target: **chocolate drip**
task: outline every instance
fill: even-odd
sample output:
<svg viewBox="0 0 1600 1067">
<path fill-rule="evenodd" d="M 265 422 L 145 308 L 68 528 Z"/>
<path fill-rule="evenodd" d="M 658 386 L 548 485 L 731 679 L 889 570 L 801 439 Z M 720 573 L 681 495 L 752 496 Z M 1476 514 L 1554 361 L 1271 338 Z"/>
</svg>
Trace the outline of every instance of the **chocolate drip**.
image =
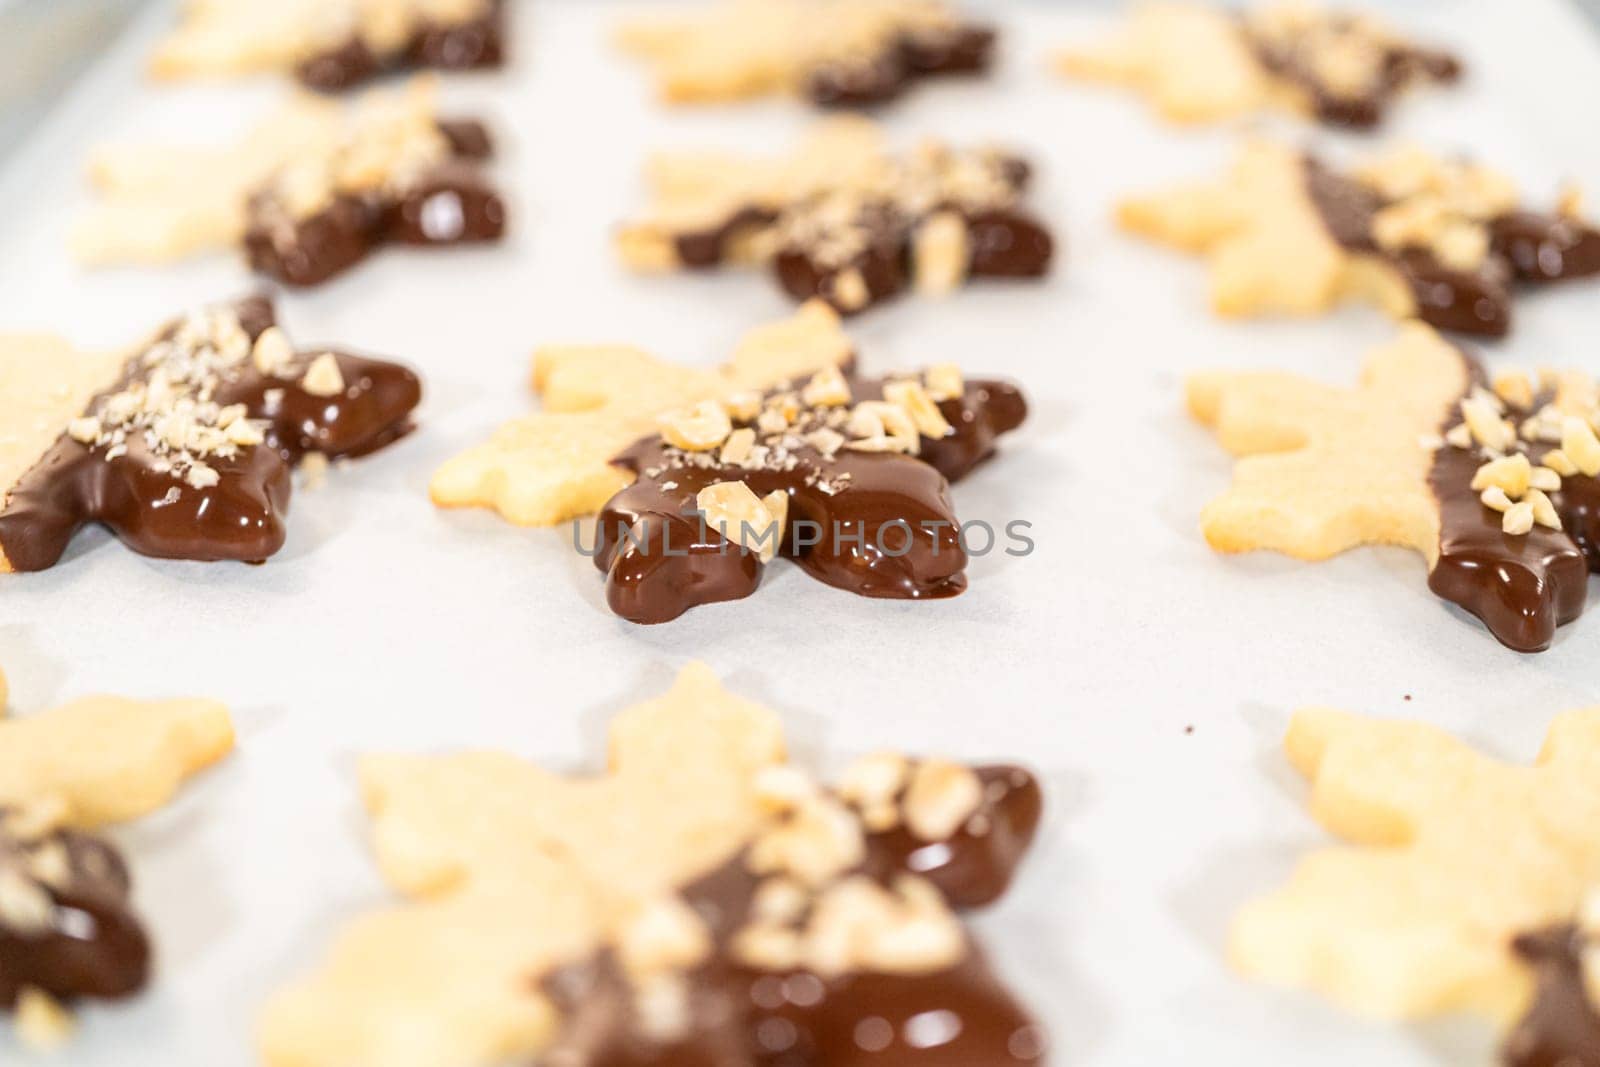
<svg viewBox="0 0 1600 1067">
<path fill-rule="evenodd" d="M 1460 60 L 1449 53 L 1397 42 L 1373 43 L 1380 53 L 1376 75 L 1364 92 L 1334 91 L 1319 73 L 1305 40 L 1274 40 L 1249 30 L 1246 22 L 1246 36 L 1259 62 L 1268 72 L 1305 92 L 1315 116 L 1325 123 L 1367 130 L 1380 124 L 1394 100 L 1409 87 L 1422 82 L 1449 84 L 1458 81 L 1462 70 Z M 1330 15 L 1321 30 L 1335 37 L 1358 32 L 1356 20 L 1348 16 Z"/>
<path fill-rule="evenodd" d="M 1519 936 L 1513 944 L 1514 951 L 1533 969 L 1536 981 L 1535 999 L 1502 1048 L 1502 1061 L 1510 1067 L 1595 1067 L 1600 1064 L 1600 1017 L 1589 997 L 1581 959 L 1586 940 L 1574 926 L 1565 925 Z"/>
<path fill-rule="evenodd" d="M 350 268 L 384 244 L 445 245 L 499 241 L 504 232 L 507 212 L 500 194 L 476 166 L 493 148 L 483 124 L 461 119 L 438 124 L 453 154 L 399 190 L 378 189 L 360 194 L 340 193 L 322 210 L 299 219 L 283 205 L 270 187 L 251 198 L 243 247 L 251 267 L 292 286 L 315 286 Z"/>
<path fill-rule="evenodd" d="M 1333 240 L 1351 252 L 1380 258 L 1401 275 L 1415 299 L 1418 318 L 1441 329 L 1488 336 L 1503 336 L 1510 328 L 1514 281 L 1539 284 L 1600 272 L 1600 232 L 1572 219 L 1528 212 L 1514 212 L 1489 221 L 1490 253 L 1479 268 L 1469 271 L 1452 269 L 1425 248 L 1407 248 L 1394 252 L 1379 247 L 1371 236 L 1372 218 L 1387 204 L 1376 191 L 1334 171 L 1310 158 L 1306 162 L 1307 186 L 1311 199 Z"/>
<path fill-rule="evenodd" d="M 618 615 L 640 624 L 671 621 L 693 606 L 749 596 L 758 587 L 764 567 L 757 555 L 727 541 L 695 513 L 697 492 L 720 481 L 744 481 L 758 497 L 777 491 L 788 495 L 788 526 L 780 551 L 821 582 L 865 596 L 904 599 L 948 598 L 965 590 L 965 556 L 947 486 L 993 453 L 996 438 L 1023 422 L 1027 405 L 1016 387 L 995 381 L 967 382 L 964 395 L 939 405 L 953 432 L 940 440 L 922 438 L 920 455 L 842 450 L 829 459 L 808 444 L 794 449 L 791 469 L 752 469 L 718 463 L 714 454 L 704 453 L 705 465 L 690 465 L 659 436 L 645 437 L 612 461 L 639 478 L 611 499 L 602 512 L 597 533 L 596 565 L 607 575 L 607 602 Z M 857 401 L 881 397 L 881 383 L 854 383 L 852 391 Z"/>
<path fill-rule="evenodd" d="M 12 1008 L 23 989 L 39 989 L 57 999 L 126 997 L 145 984 L 150 956 L 149 943 L 130 902 L 130 882 L 126 866 L 113 846 L 93 836 L 59 829 L 24 842 L 5 827 L 6 809 L 0 809 L 0 880 L 6 881 L 5 899 L 0 900 L 0 1008 Z"/>
<path fill-rule="evenodd" d="M 310 451 L 330 457 L 363 456 L 392 442 L 410 430 L 410 413 L 421 399 L 420 381 L 411 371 L 396 364 L 333 352 L 346 388 L 334 397 L 309 393 L 298 380 L 262 374 L 248 358 L 218 384 L 214 399 L 221 406 L 244 404 L 248 418 L 264 422 L 264 443 L 206 459 L 219 476 L 216 484 L 200 489 L 161 469 L 142 433 L 128 436 L 126 453 L 108 460 L 106 448 L 84 444 L 63 434 L 38 463 L 24 474 L 0 506 L 0 548 L 16 571 L 42 570 L 57 563 L 77 529 L 94 521 L 105 525 L 133 550 L 149 556 L 205 561 L 232 560 L 259 562 L 276 553 L 285 540 L 292 468 Z M 235 306 L 240 325 L 252 342 L 275 322 L 270 301 L 253 297 Z M 128 363 L 123 378 L 89 406 L 140 378 L 144 372 L 136 358 Z M 161 336 L 171 338 L 176 325 Z"/>
<path fill-rule="evenodd" d="M 1439 505 L 1441 520 L 1439 558 L 1429 577 L 1430 590 L 1479 617 L 1498 640 L 1516 651 L 1535 652 L 1550 647 L 1556 628 L 1577 618 L 1584 609 L 1589 571 L 1600 571 L 1600 479 L 1579 475 L 1562 478 L 1562 488 L 1549 496 L 1563 524 L 1560 531 L 1536 525 L 1524 535 L 1505 534 L 1500 514 L 1484 505 L 1470 483 L 1486 459 L 1477 451 L 1446 446 L 1437 449 L 1428 480 Z M 1529 460 L 1536 466 L 1552 446 L 1526 442 Z M 1508 416 L 1517 423 L 1532 412 L 1513 409 Z M 1446 432 L 1462 420 L 1454 412 L 1442 428 Z M 1474 380 L 1482 378 L 1476 363 L 1466 355 Z"/>
<path fill-rule="evenodd" d="M 852 973 L 827 977 L 805 969 L 770 972 L 740 963 L 730 949 L 735 934 L 748 920 L 758 882 L 741 856 L 684 889 L 683 896 L 708 927 L 713 945 L 711 958 L 687 974 L 688 1013 L 681 1036 L 664 1040 L 650 1036 L 637 1013 L 633 989 L 609 951 L 553 977 L 548 987 L 567 1018 L 563 1034 L 542 1062 L 548 1067 L 996 1067 L 1045 1062 L 1044 1033 L 998 979 L 975 943 L 968 939 L 964 956 L 951 967 L 929 973 Z M 963 908 L 971 886 L 1008 886 L 1038 819 L 1038 786 L 1021 768 L 996 766 L 976 769 L 991 790 L 971 822 L 1026 831 L 1001 843 L 964 830 L 945 843 L 952 855 L 941 869 L 965 873 L 949 885 L 917 867 L 916 852 L 905 852 L 892 834 L 869 835 L 862 872 L 885 887 L 905 873 L 921 874 L 948 894 L 951 907 Z M 1006 782 L 1003 796 L 991 786 Z"/>
<path fill-rule="evenodd" d="M 304 59 L 296 69 L 296 77 L 307 87 L 325 92 L 341 92 L 382 75 L 418 69 L 460 70 L 497 67 L 503 63 L 505 34 L 503 2 L 496 0 L 482 17 L 456 23 L 420 22 L 399 49 L 382 55 L 376 52 L 357 34 Z"/>
<path fill-rule="evenodd" d="M 829 108 L 868 108 L 886 103 L 900 97 L 914 81 L 931 76 L 983 73 L 991 63 L 996 34 L 992 28 L 971 24 L 899 33 L 877 54 L 828 60 L 814 68 L 805 79 L 804 94 L 816 105 Z"/>
</svg>

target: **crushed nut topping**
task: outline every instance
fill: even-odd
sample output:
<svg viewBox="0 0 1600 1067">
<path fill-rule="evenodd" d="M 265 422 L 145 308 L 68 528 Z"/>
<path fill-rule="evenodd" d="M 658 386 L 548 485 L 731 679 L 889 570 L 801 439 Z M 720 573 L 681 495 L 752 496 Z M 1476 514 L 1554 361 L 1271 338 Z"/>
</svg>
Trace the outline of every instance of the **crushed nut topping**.
<svg viewBox="0 0 1600 1067">
<path fill-rule="evenodd" d="M 1591 377 L 1580 372 L 1543 372 L 1536 387 L 1525 374 L 1513 373 L 1497 376 L 1492 389 L 1477 387 L 1459 403 L 1461 421 L 1428 447 L 1449 447 L 1481 454 L 1485 462 L 1474 472 L 1470 486 L 1485 507 L 1501 514 L 1502 531 L 1517 537 L 1538 527 L 1562 530 L 1561 516 L 1548 494 L 1561 491 L 1563 478 L 1600 476 L 1600 388 Z"/>
<path fill-rule="evenodd" d="M 1518 207 L 1518 192 L 1512 180 L 1489 168 L 1460 161 L 1440 159 L 1413 145 L 1386 154 L 1354 169 L 1353 176 L 1389 202 L 1372 216 L 1371 236 L 1380 247 L 1390 251 L 1418 248 L 1430 251 L 1446 268 L 1469 272 L 1481 268 L 1492 249 L 1488 223 Z"/>
<path fill-rule="evenodd" d="M 762 562 L 771 562 L 782 542 L 787 518 L 788 494 L 776 490 L 759 499 L 743 481 L 726 481 L 712 484 L 700 490 L 696 497 L 696 508 L 705 515 L 707 525 L 728 540 L 757 553 Z"/>
<path fill-rule="evenodd" d="M 131 444 L 140 443 L 149 454 L 152 469 L 200 490 L 216 484 L 220 477 L 209 460 L 232 458 L 264 441 L 263 425 L 248 419 L 243 405 L 221 405 L 214 399 L 224 383 L 265 364 L 273 366 L 275 376 L 293 375 L 295 361 L 292 351 L 284 358 L 287 341 L 264 334 L 266 356 L 259 341 L 254 349 L 232 308 L 190 314 L 169 336 L 154 341 L 130 360 L 128 374 L 119 388 L 98 398 L 86 414 L 69 422 L 66 435 L 113 461 L 126 455 Z"/>
</svg>

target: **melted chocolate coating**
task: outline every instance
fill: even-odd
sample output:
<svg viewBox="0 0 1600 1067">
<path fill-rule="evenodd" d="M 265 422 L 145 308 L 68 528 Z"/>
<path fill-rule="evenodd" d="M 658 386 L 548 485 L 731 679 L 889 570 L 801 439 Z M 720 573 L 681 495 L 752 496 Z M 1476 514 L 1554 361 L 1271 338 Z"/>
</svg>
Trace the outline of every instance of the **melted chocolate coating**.
<svg viewBox="0 0 1600 1067">
<path fill-rule="evenodd" d="M 1585 939 L 1574 926 L 1560 926 L 1517 937 L 1512 949 L 1534 970 L 1536 981 L 1535 999 L 1502 1048 L 1502 1060 L 1509 1067 L 1595 1067 L 1600 1064 L 1600 1019 L 1586 989 L 1581 956 Z"/>
<path fill-rule="evenodd" d="M 1273 75 L 1293 84 L 1305 93 L 1317 118 L 1329 124 L 1370 130 L 1381 122 L 1393 102 L 1403 91 L 1420 82 L 1453 83 L 1459 79 L 1462 69 L 1459 59 L 1452 54 L 1407 44 L 1389 43 L 1383 45 L 1378 76 L 1365 93 L 1350 94 L 1331 91 L 1320 76 L 1304 48 L 1271 41 L 1247 30 L 1246 35 L 1259 62 Z M 1353 19 L 1333 14 L 1329 20 L 1336 30 L 1351 28 Z"/>
<path fill-rule="evenodd" d="M 506 220 L 504 200 L 475 163 L 490 155 L 493 145 L 483 124 L 470 120 L 440 121 L 439 127 L 453 154 L 400 191 L 376 190 L 364 194 L 338 194 L 326 208 L 303 218 L 294 218 L 267 189 L 251 197 L 244 246 L 249 266 L 294 287 L 319 285 L 355 265 L 384 244 L 443 245 L 493 242 L 503 237 Z"/>
<path fill-rule="evenodd" d="M 131 435 L 126 455 L 107 461 L 104 450 L 85 445 L 63 434 L 38 463 L 25 473 L 0 506 L 0 548 L 17 571 L 43 570 L 57 563 L 77 529 L 92 521 L 104 524 L 133 550 L 149 556 L 205 561 L 230 560 L 260 562 L 277 552 L 285 540 L 292 467 L 313 450 L 331 458 L 367 455 L 409 432 L 410 414 L 421 399 L 420 381 L 409 369 L 387 362 L 335 352 L 346 390 L 334 397 L 315 396 L 296 381 L 263 375 L 248 361 L 218 387 L 215 399 L 221 405 L 244 404 L 249 418 L 266 421 L 265 442 L 260 446 L 241 449 L 235 456 L 207 458 L 220 477 L 218 484 L 200 490 L 151 467 L 151 452 L 140 434 Z M 264 298 L 250 298 L 235 306 L 241 326 L 252 341 L 274 323 L 273 305 Z M 107 392 L 115 392 L 140 373 L 131 361 L 123 379 Z"/>
<path fill-rule="evenodd" d="M 1444 265 L 1426 248 L 1407 248 L 1394 253 L 1379 247 L 1370 235 L 1372 218 L 1386 203 L 1375 191 L 1310 159 L 1305 163 L 1309 195 L 1333 240 L 1352 252 L 1382 258 L 1404 278 L 1416 301 L 1418 318 L 1440 329 L 1489 336 L 1504 336 L 1510 328 L 1514 281 L 1539 284 L 1600 272 L 1600 231 L 1565 217 L 1518 211 L 1489 221 L 1491 252 L 1477 271 L 1460 271 Z"/>
<path fill-rule="evenodd" d="M 982 73 L 990 67 L 997 34 L 992 27 L 966 23 L 946 30 L 931 30 L 898 34 L 878 55 L 822 63 L 806 76 L 803 93 L 812 103 L 825 108 L 870 108 L 899 98 L 916 80 L 932 76 Z"/>
<path fill-rule="evenodd" d="M 385 74 L 421 69 L 458 70 L 497 67 L 503 63 L 505 34 L 503 2 L 495 0 L 489 11 L 479 18 L 449 25 L 422 21 L 400 49 L 384 56 L 376 53 L 357 35 L 306 58 L 296 67 L 296 77 L 307 87 L 325 92 L 341 92 Z"/>
<path fill-rule="evenodd" d="M 1578 475 L 1563 478 L 1561 490 L 1548 494 L 1564 526 L 1560 531 L 1536 525 L 1524 535 L 1505 534 L 1500 514 L 1482 504 L 1470 481 L 1485 459 L 1476 451 L 1445 446 L 1437 450 L 1428 480 L 1441 509 L 1440 557 L 1429 577 L 1430 590 L 1479 617 L 1499 641 L 1518 651 L 1535 652 L 1550 647 L 1556 628 L 1577 618 L 1584 609 L 1589 571 L 1600 571 L 1600 479 Z M 1536 466 L 1551 446 L 1527 443 L 1528 457 Z M 1456 413 L 1442 427 L 1447 431 L 1461 420 Z M 1482 377 L 1476 363 L 1466 355 L 1475 379 Z M 1510 416 L 1517 423 L 1530 412 L 1511 411 Z"/>
<path fill-rule="evenodd" d="M 790 470 L 748 469 L 711 462 L 704 466 L 676 465 L 674 450 L 658 435 L 642 439 L 612 461 L 639 478 L 613 497 L 600 514 L 595 563 L 607 576 L 607 602 L 618 615 L 638 623 L 665 623 L 697 605 L 747 597 L 759 584 L 764 566 L 757 555 L 725 540 L 695 514 L 697 492 L 719 481 L 744 481 L 758 497 L 778 490 L 788 495 L 788 528 L 780 551 L 821 582 L 865 596 L 904 599 L 943 598 L 965 590 L 965 556 L 947 486 L 993 453 L 997 437 L 1021 424 L 1026 414 L 1026 400 L 1013 385 L 992 381 L 966 382 L 965 395 L 939 404 L 954 433 L 939 440 L 922 438 L 920 455 L 842 450 L 829 461 L 808 444 L 793 451 L 797 464 Z M 855 400 L 881 398 L 881 383 L 852 383 Z M 847 475 L 834 493 L 825 489 Z"/>
<path fill-rule="evenodd" d="M 683 895 L 711 930 L 713 956 L 689 974 L 689 1024 L 682 1039 L 663 1044 L 641 1031 L 628 982 L 609 953 L 553 977 L 548 987 L 566 1015 L 565 1031 L 543 1062 L 550 1067 L 1002 1067 L 1045 1062 L 1044 1033 L 1003 986 L 974 942 L 954 967 L 926 974 L 858 973 L 827 977 L 805 970 L 778 973 L 751 968 L 734 959 L 729 944 L 747 918 L 759 880 L 747 871 L 742 855 L 686 888 Z M 863 872 L 886 885 L 903 873 L 920 873 L 948 895 L 951 907 L 965 907 L 973 886 L 1008 886 L 1038 820 L 1039 792 L 1033 777 L 1019 767 L 995 766 L 976 769 L 990 789 L 975 818 L 985 825 L 1010 828 L 999 841 L 964 829 L 945 843 L 951 857 L 938 870 L 962 873 L 954 879 L 918 869 L 892 833 L 869 835 Z"/>
<path fill-rule="evenodd" d="M 11 837 L 0 822 L 0 877 L 17 878 L 32 892 L 44 893 L 51 905 L 48 920 L 42 928 L 19 925 L 0 911 L 0 1008 L 12 1007 L 23 988 L 36 988 L 64 1001 L 81 997 L 118 998 L 133 994 L 146 983 L 151 947 L 130 902 L 130 881 L 124 861 L 111 845 L 93 836 L 61 829 L 27 845 Z M 31 860 L 46 849 L 58 850 L 65 859 L 66 878 L 46 883 Z"/>
</svg>

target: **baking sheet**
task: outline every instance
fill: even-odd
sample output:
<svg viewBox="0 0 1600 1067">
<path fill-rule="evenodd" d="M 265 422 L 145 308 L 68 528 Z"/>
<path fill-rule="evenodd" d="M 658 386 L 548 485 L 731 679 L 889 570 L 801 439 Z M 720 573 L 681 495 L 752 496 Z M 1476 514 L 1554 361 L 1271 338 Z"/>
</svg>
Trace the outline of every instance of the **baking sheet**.
<svg viewBox="0 0 1600 1067">
<path fill-rule="evenodd" d="M 642 199 L 639 166 L 649 147 L 785 148 L 811 116 L 788 102 L 670 111 L 654 105 L 642 72 L 609 50 L 604 33 L 620 6 L 546 0 L 517 19 L 516 64 L 501 75 L 448 78 L 446 101 L 494 121 L 514 212 L 512 238 L 495 251 L 385 252 L 339 282 L 279 301 L 290 336 L 400 356 L 425 372 L 428 394 L 417 435 L 296 497 L 287 548 L 263 568 L 147 561 L 90 532 L 59 567 L 0 587 L 0 659 L 22 712 L 91 692 L 220 697 L 236 711 L 240 750 L 161 814 L 115 833 L 130 851 L 161 962 L 149 993 L 127 1006 L 89 1008 L 67 1062 L 84 1067 L 227 1067 L 252 1063 L 253 1016 L 268 992 L 316 963 L 344 918 L 393 900 L 370 865 L 352 771 L 359 752 L 493 746 L 566 766 L 594 765 L 608 714 L 665 686 L 683 661 L 704 658 L 739 692 L 781 709 L 802 754 L 830 762 L 882 746 L 1027 761 L 1048 779 L 1051 813 L 1034 858 L 1007 901 L 978 921 L 1002 968 L 1053 1032 L 1056 1064 L 1422 1064 L 1488 1061 L 1488 1031 L 1462 1019 L 1402 1029 L 1352 1020 L 1310 996 L 1250 986 L 1229 975 L 1221 950 L 1231 910 L 1280 881 L 1302 850 L 1324 841 L 1277 746 L 1291 708 L 1311 702 L 1430 720 L 1511 758 L 1531 757 L 1552 714 L 1600 697 L 1600 613 L 1563 629 L 1549 653 L 1518 657 L 1427 591 L 1421 559 L 1400 550 L 1361 550 L 1317 566 L 1266 555 L 1221 559 L 1202 544 L 1195 517 L 1228 478 L 1225 455 L 1181 410 L 1182 375 L 1216 365 L 1283 367 L 1349 383 L 1363 351 L 1393 332 L 1379 313 L 1358 307 L 1317 322 L 1228 324 L 1207 316 L 1200 263 L 1117 235 L 1108 219 L 1116 195 L 1224 166 L 1237 130 L 1171 131 L 1126 94 L 1065 83 L 1045 70 L 1051 49 L 1106 28 L 1107 11 L 1021 3 L 988 5 L 1005 24 L 1005 62 L 992 84 L 923 87 L 883 117 L 896 136 L 1013 141 L 1041 165 L 1035 205 L 1065 235 L 1066 257 L 1047 284 L 978 284 L 941 303 L 908 299 L 850 324 L 869 370 L 948 360 L 1022 381 L 1035 409 L 999 459 L 955 491 L 964 518 L 1033 523 L 1034 554 L 975 559 L 968 594 L 949 602 L 906 604 L 852 598 L 779 564 L 755 597 L 645 629 L 612 618 L 590 562 L 572 551 L 569 531 L 519 530 L 487 514 L 435 511 L 424 490 L 436 464 L 528 407 L 528 354 L 536 343 L 626 341 L 687 362 L 717 363 L 744 329 L 790 310 L 764 277 L 636 279 L 619 270 L 605 237 Z M 64 249 L 86 146 L 109 139 L 223 137 L 271 104 L 282 84 L 147 86 L 139 64 L 170 12 L 150 11 L 0 173 L 0 324 L 67 332 L 83 344 L 123 344 L 179 308 L 249 290 L 251 278 L 227 255 L 168 269 L 80 272 Z M 1391 132 L 1478 153 L 1544 193 L 1568 177 L 1600 189 L 1600 143 L 1589 133 L 1600 88 L 1600 51 L 1577 15 L 1556 0 L 1462 0 L 1400 7 L 1409 25 L 1466 53 L 1473 75 L 1461 92 L 1418 94 L 1398 109 Z M 1595 287 L 1577 285 L 1520 300 L 1516 332 L 1490 358 L 1599 367 Z M 1276 128 L 1340 151 L 1362 139 L 1285 124 Z M 28 1062 L 0 1031 L 0 1064 Z"/>
</svg>

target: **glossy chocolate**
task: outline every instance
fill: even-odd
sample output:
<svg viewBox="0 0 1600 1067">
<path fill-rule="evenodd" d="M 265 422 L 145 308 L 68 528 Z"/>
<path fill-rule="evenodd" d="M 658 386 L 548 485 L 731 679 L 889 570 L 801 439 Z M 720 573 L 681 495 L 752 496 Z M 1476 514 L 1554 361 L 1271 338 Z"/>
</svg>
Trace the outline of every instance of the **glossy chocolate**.
<svg viewBox="0 0 1600 1067">
<path fill-rule="evenodd" d="M 301 218 L 287 208 L 269 186 L 250 199 L 243 243 L 250 267 L 290 285 L 301 287 L 317 285 L 345 271 L 385 244 L 442 245 L 494 242 L 503 236 L 506 220 L 505 204 L 497 190 L 476 164 L 490 155 L 493 146 L 483 125 L 472 120 L 449 120 L 438 123 L 451 155 L 399 189 L 378 188 L 361 194 L 340 193 L 323 209 Z"/>
<path fill-rule="evenodd" d="M 136 552 L 165 559 L 264 561 L 284 543 L 293 466 L 312 451 L 331 458 L 365 455 L 409 432 L 410 414 L 421 398 L 420 382 L 412 372 L 397 364 L 334 352 L 346 389 L 335 396 L 313 395 L 298 379 L 261 374 L 248 357 L 218 382 L 213 399 L 221 406 L 244 404 L 249 419 L 261 421 L 265 438 L 261 445 L 239 449 L 235 455 L 206 457 L 220 479 L 202 489 L 161 468 L 142 434 L 130 435 L 123 454 L 108 460 L 106 447 L 87 445 L 63 434 L 41 460 L 26 472 L 0 505 L 0 548 L 16 571 L 42 570 L 57 562 L 79 527 L 101 522 Z M 240 325 L 252 342 L 274 323 L 273 307 L 265 298 L 251 298 L 234 306 Z M 143 377 L 145 371 L 136 358 L 129 361 L 124 377 L 89 405 Z M 169 340 L 176 325 L 161 336 Z"/>
<path fill-rule="evenodd" d="M 1044 1033 L 994 974 L 977 945 L 968 939 L 965 955 L 954 966 L 928 973 L 850 973 L 828 977 L 803 969 L 779 972 L 754 968 L 735 959 L 730 942 L 748 919 L 758 883 L 740 856 L 683 890 L 683 896 L 705 922 L 714 944 L 711 958 L 687 974 L 688 1018 L 680 1038 L 664 1041 L 648 1036 L 636 1012 L 634 991 L 609 952 L 555 976 L 549 987 L 567 1019 L 562 1036 L 541 1063 L 554 1067 L 1003 1067 L 1045 1063 Z M 996 766 L 975 769 L 990 789 L 978 812 L 945 844 L 951 856 L 939 869 L 963 873 L 949 883 L 921 869 L 890 833 L 869 835 L 863 872 L 885 887 L 905 873 L 920 874 L 949 895 L 949 905 L 961 909 L 973 886 L 1008 886 L 1038 820 L 1038 786 L 1021 768 Z M 1007 827 L 1018 835 L 994 842 L 970 827 Z"/>
<path fill-rule="evenodd" d="M 990 67 L 996 36 L 994 29 L 973 23 L 949 27 L 910 31 L 895 35 L 878 54 L 832 60 L 819 64 L 805 78 L 803 94 L 817 106 L 832 108 L 868 108 L 899 98 L 915 81 L 931 76 L 982 73 Z"/>
<path fill-rule="evenodd" d="M 150 946 L 140 923 L 130 906 L 130 882 L 125 864 L 111 844 L 76 831 L 58 830 L 24 841 L 8 832 L 0 811 L 0 918 L 0 1009 L 12 1007 L 23 989 L 38 989 L 61 1001 L 84 997 L 115 998 L 130 995 L 144 985 L 149 970 Z"/>
<path fill-rule="evenodd" d="M 1276 39 L 1253 32 L 1245 21 L 1245 33 L 1256 56 L 1266 71 L 1302 90 L 1317 119 L 1330 124 L 1365 129 L 1373 128 L 1383 119 L 1394 99 L 1411 86 L 1425 82 L 1448 84 L 1458 80 L 1462 71 L 1459 59 L 1448 53 L 1394 41 L 1373 42 L 1379 54 L 1376 76 L 1362 92 L 1335 91 L 1321 75 L 1307 39 Z M 1357 36 L 1361 32 L 1356 18 L 1335 13 L 1327 16 L 1317 28 L 1318 35 L 1327 35 L 1322 42 Z"/>
<path fill-rule="evenodd" d="M 730 260 L 753 234 L 769 229 L 774 238 L 771 268 L 784 290 L 799 301 L 820 297 L 842 314 L 853 314 L 907 290 L 913 277 L 913 244 L 917 226 L 935 212 L 956 212 L 966 224 L 968 252 L 966 277 L 1038 278 L 1048 271 L 1055 247 L 1052 235 L 1043 225 L 1016 206 L 1032 178 L 1028 162 L 1015 157 L 996 155 L 984 159 L 998 197 L 969 203 L 950 198 L 911 206 L 887 195 L 844 199 L 848 194 L 826 194 L 776 210 L 744 206 L 713 225 L 674 235 L 674 248 L 681 264 L 692 269 L 709 269 Z M 835 283 L 842 274 L 857 272 L 866 289 L 862 302 L 841 299 Z"/>
<path fill-rule="evenodd" d="M 618 615 L 640 624 L 670 621 L 696 605 L 747 597 L 758 587 L 765 567 L 757 555 L 727 541 L 695 513 L 697 492 L 717 482 L 744 481 L 758 497 L 778 490 L 788 496 L 788 526 L 780 552 L 820 581 L 865 596 L 904 599 L 946 598 L 964 591 L 966 555 L 960 543 L 959 522 L 949 498 L 949 485 L 993 453 L 998 436 L 1017 427 L 1026 416 L 1026 402 L 1015 386 L 995 381 L 966 382 L 964 396 L 939 403 L 953 433 L 939 440 L 922 438 L 920 455 L 840 449 L 831 459 L 803 442 L 789 451 L 795 463 L 785 469 L 750 469 L 718 463 L 714 453 L 697 454 L 704 462 L 694 465 L 657 435 L 642 439 L 612 461 L 639 477 L 612 498 L 600 514 L 595 562 L 607 577 L 607 602 Z M 855 401 L 881 398 L 881 383 L 854 382 L 851 387 Z"/>
<path fill-rule="evenodd" d="M 1376 191 L 1336 172 L 1313 159 L 1306 160 L 1307 189 L 1331 237 L 1349 251 L 1382 259 L 1404 279 L 1417 305 L 1417 317 L 1441 329 L 1487 336 L 1503 336 L 1510 328 L 1514 282 L 1541 284 L 1600 272 L 1600 232 L 1574 219 L 1519 211 L 1489 221 L 1490 253 L 1476 271 L 1450 269 L 1425 248 L 1407 248 L 1394 253 L 1380 248 L 1371 236 L 1372 218 L 1386 204 Z"/>
<path fill-rule="evenodd" d="M 1441 529 L 1438 561 L 1429 576 L 1430 590 L 1479 617 L 1499 641 L 1518 651 L 1533 652 L 1549 648 L 1557 627 L 1577 618 L 1584 610 L 1589 572 L 1600 571 L 1600 480 L 1579 474 L 1563 478 L 1561 490 L 1549 494 L 1564 528 L 1556 530 L 1537 525 L 1524 535 L 1505 534 L 1500 514 L 1481 503 L 1479 492 L 1470 487 L 1474 475 L 1487 459 L 1478 451 L 1445 446 L 1437 450 L 1428 478 L 1440 508 Z M 1536 467 L 1551 445 L 1524 442 L 1530 460 Z M 1481 370 L 1466 355 L 1473 380 L 1481 380 Z M 1532 411 L 1511 410 L 1509 417 L 1518 423 Z M 1454 413 L 1443 428 L 1446 432 L 1461 421 Z"/>
<path fill-rule="evenodd" d="M 400 48 L 383 54 L 376 53 L 360 36 L 352 36 L 304 59 L 296 69 L 296 77 L 307 87 L 326 92 L 341 92 L 383 75 L 419 69 L 456 70 L 497 67 L 503 63 L 505 32 L 504 3 L 494 0 L 486 13 L 477 18 L 451 23 L 420 21 Z"/>
<path fill-rule="evenodd" d="M 1570 924 L 1519 936 L 1514 943 L 1514 951 L 1533 971 L 1537 988 L 1531 1005 L 1502 1047 L 1502 1061 L 1509 1067 L 1600 1067 L 1600 1016 L 1589 996 L 1582 960 L 1586 939 Z"/>
</svg>

